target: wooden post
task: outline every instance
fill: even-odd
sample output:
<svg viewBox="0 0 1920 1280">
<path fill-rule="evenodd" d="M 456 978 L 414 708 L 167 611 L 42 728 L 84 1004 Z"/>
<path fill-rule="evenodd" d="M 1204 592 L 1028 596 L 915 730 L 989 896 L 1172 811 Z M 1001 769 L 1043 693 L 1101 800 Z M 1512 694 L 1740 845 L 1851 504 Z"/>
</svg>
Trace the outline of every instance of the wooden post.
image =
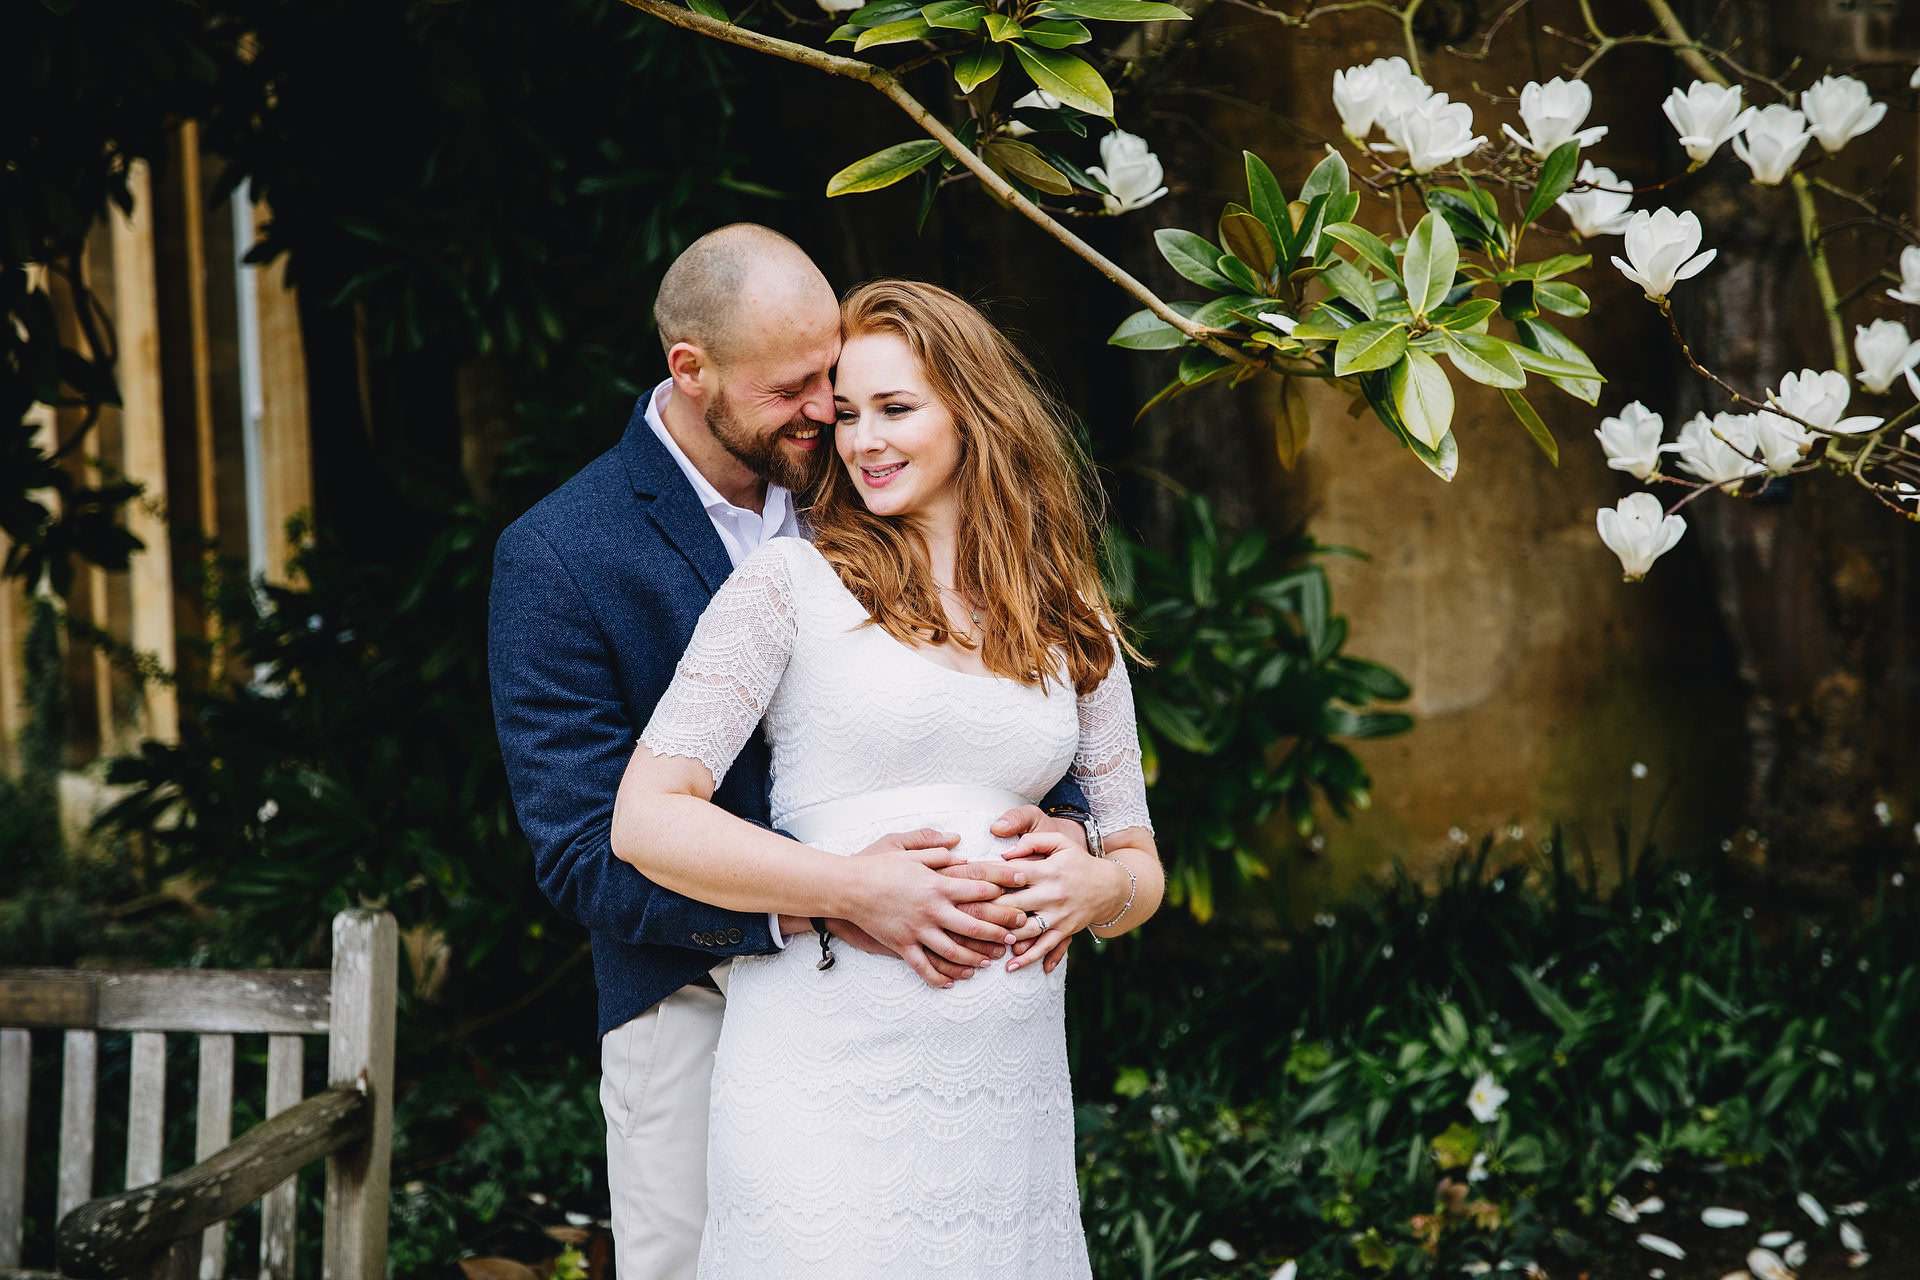
<svg viewBox="0 0 1920 1280">
<path fill-rule="evenodd" d="M 260 487 L 254 497 L 261 505 L 259 526 L 264 533 L 261 568 L 270 580 L 287 582 L 286 565 L 296 547 L 286 538 L 287 519 L 313 506 L 313 492 L 307 375 L 297 297 L 286 281 L 285 255 L 263 267 L 241 269 L 254 272 L 254 310 L 256 319 L 259 386 L 257 440 Z M 235 246 L 242 255 L 252 246 L 250 235 L 247 243 Z M 264 203 L 257 209 L 261 218 L 271 216 Z"/>
<path fill-rule="evenodd" d="M 397 928 L 391 914 L 356 909 L 335 916 L 333 934 L 333 975 L 329 1069 L 329 1085 L 362 1088 L 373 1101 L 373 1117 L 366 1141 L 328 1157 L 323 1280 L 354 1280 L 385 1275 L 386 1267 L 392 1110 L 395 998 L 397 975 Z"/>
<path fill-rule="evenodd" d="M 30 1032 L 19 1029 L 0 1029 L 0 1267 L 18 1267 L 23 1243 L 28 1096 L 30 1080 Z"/>
</svg>

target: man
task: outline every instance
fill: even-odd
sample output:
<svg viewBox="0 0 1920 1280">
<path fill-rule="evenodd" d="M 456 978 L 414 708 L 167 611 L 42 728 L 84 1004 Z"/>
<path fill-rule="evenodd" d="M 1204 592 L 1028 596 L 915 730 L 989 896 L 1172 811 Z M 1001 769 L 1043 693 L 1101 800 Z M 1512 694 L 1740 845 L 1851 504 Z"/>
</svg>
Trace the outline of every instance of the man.
<svg viewBox="0 0 1920 1280">
<path fill-rule="evenodd" d="M 627 1280 L 692 1276 L 705 1212 L 706 1125 L 712 1060 L 725 1000 L 710 971 L 734 955 L 763 954 L 785 945 L 785 935 L 812 932 L 808 921 L 722 911 L 660 889 L 610 853 L 611 809 L 625 765 L 707 602 L 738 562 L 771 537 L 799 532 L 792 498 L 830 458 L 831 373 L 840 345 L 838 304 L 830 285 L 795 243 L 764 227 L 736 223 L 696 240 L 667 271 L 654 306 L 670 376 L 637 403 L 622 440 L 505 530 L 497 549 L 489 618 L 489 662 L 497 729 L 519 818 L 534 847 L 537 879 L 555 907 L 590 930 L 595 971 L 618 1273 Z M 868 918 L 830 924 L 849 944 L 894 953 L 935 985 L 962 978 L 1006 943 L 1024 916 L 991 901 L 1022 877 L 1009 863 L 953 864 L 953 836 L 921 830 L 885 837 L 863 853 L 911 863 L 885 879 L 901 887 Z M 756 738 L 729 770 L 713 800 L 741 818 L 767 824 L 768 751 Z M 1001 833 L 1048 825 L 1081 833 L 1029 805 L 1002 820 Z M 1083 798 L 1069 787 L 1055 796 L 1083 809 Z"/>
</svg>

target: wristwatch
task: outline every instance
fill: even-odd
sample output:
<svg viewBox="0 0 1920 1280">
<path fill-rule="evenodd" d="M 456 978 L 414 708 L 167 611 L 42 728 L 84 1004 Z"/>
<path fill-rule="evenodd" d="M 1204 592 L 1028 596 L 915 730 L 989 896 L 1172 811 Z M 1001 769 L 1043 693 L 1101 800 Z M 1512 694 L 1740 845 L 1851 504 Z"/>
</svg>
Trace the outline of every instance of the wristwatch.
<svg viewBox="0 0 1920 1280">
<path fill-rule="evenodd" d="M 1083 827 L 1086 837 L 1088 852 L 1097 857 L 1105 857 L 1104 849 L 1098 825 L 1092 814 L 1086 810 L 1072 804 L 1055 804 L 1044 807 L 1044 812 L 1050 816 L 1074 821 Z"/>
</svg>

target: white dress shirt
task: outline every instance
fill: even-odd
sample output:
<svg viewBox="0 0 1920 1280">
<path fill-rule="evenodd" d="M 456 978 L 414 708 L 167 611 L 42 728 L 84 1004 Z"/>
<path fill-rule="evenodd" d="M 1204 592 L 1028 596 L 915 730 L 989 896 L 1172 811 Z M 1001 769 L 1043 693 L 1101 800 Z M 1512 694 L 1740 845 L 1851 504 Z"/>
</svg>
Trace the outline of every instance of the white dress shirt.
<svg viewBox="0 0 1920 1280">
<path fill-rule="evenodd" d="M 791 495 L 787 489 L 768 481 L 761 511 L 757 512 L 729 503 L 690 460 L 665 426 L 661 412 L 671 392 L 672 381 L 669 377 L 650 392 L 645 416 L 646 422 L 691 484 L 734 566 L 775 536 L 799 536 L 800 529 Z M 776 946 L 783 948 L 787 943 L 781 930 L 778 913 L 769 913 L 770 934 Z"/>
</svg>

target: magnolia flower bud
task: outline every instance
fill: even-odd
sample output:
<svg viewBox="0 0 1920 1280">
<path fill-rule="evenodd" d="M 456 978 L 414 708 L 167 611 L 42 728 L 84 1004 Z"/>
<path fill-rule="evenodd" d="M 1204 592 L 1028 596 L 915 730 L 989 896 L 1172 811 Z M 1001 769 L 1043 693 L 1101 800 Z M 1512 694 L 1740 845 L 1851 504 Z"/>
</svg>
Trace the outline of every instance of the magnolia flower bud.
<svg viewBox="0 0 1920 1280">
<path fill-rule="evenodd" d="M 1711 249 L 1694 256 L 1702 235 L 1698 217 L 1690 211 L 1678 214 L 1665 207 L 1652 211 L 1641 210 L 1632 214 L 1624 233 L 1626 258 L 1612 257 L 1613 264 L 1632 281 L 1642 287 L 1649 300 L 1662 302 L 1676 283 L 1696 275 L 1712 261 L 1718 250 Z"/>
<path fill-rule="evenodd" d="M 1437 93 L 1381 124 L 1392 146 L 1407 153 L 1409 167 L 1417 174 L 1429 173 L 1438 166 L 1470 155 L 1487 141 L 1483 136 L 1473 135 L 1472 108 L 1464 103 L 1452 103 L 1445 94 Z"/>
<path fill-rule="evenodd" d="M 1751 170 L 1755 184 L 1776 185 L 1784 180 L 1813 135 L 1806 129 L 1806 117 L 1800 112 L 1775 103 L 1757 112 L 1747 111 L 1741 135 L 1733 139 L 1733 149 Z"/>
<path fill-rule="evenodd" d="M 1887 111 L 1886 104 L 1873 102 L 1866 84 L 1852 77 L 1828 75 L 1802 92 L 1800 102 L 1812 132 L 1827 152 L 1836 152 L 1848 141 L 1869 131 L 1879 123 Z"/>
<path fill-rule="evenodd" d="M 1545 84 L 1530 82 L 1521 90 L 1519 110 L 1529 135 L 1523 136 L 1508 125 L 1502 124 L 1503 131 L 1523 147 L 1544 159 L 1563 143 L 1573 139 L 1582 147 L 1591 146 L 1607 133 L 1607 126 L 1580 127 L 1591 110 L 1592 98 L 1590 87 L 1582 80 L 1566 81 L 1556 77 Z"/>
<path fill-rule="evenodd" d="M 1624 471 L 1643 481 L 1650 479 L 1658 472 L 1660 452 L 1673 450 L 1675 446 L 1662 446 L 1661 441 L 1664 425 L 1661 415 L 1648 410 L 1642 403 L 1635 401 L 1626 406 L 1618 416 L 1603 419 L 1595 435 L 1608 459 L 1608 468 Z"/>
<path fill-rule="evenodd" d="M 1577 175 L 1577 181 L 1588 185 L 1588 190 L 1571 190 L 1557 200 L 1556 205 L 1567 213 L 1574 230 L 1584 237 L 1623 234 L 1630 220 L 1631 194 L 1619 189 L 1628 186 L 1610 169 L 1594 165 L 1591 161 L 1583 161 Z"/>
<path fill-rule="evenodd" d="M 1116 215 L 1145 207 L 1166 194 L 1168 189 L 1163 183 L 1163 168 L 1144 138 L 1117 129 L 1101 139 L 1099 145 L 1102 165 L 1090 166 L 1087 172 L 1101 181 L 1112 194 L 1102 197 L 1108 214 Z"/>
<path fill-rule="evenodd" d="M 1822 372 L 1809 368 L 1784 376 L 1777 392 L 1769 392 L 1767 399 L 1773 404 L 1811 426 L 1840 434 L 1857 434 L 1875 429 L 1883 422 L 1883 418 L 1870 416 L 1842 417 L 1850 399 L 1851 389 L 1844 375 L 1832 370 Z"/>
<path fill-rule="evenodd" d="M 1887 296 L 1897 301 L 1910 304 L 1920 305 L 1920 245 L 1909 245 L 1902 250 L 1899 260 L 1902 281 L 1899 289 L 1887 290 Z"/>
<path fill-rule="evenodd" d="M 1334 72 L 1333 101 L 1347 134 L 1357 141 L 1364 139 L 1377 123 L 1381 123 L 1423 101 L 1432 92 L 1411 70 L 1405 59 L 1395 56 Z"/>
<path fill-rule="evenodd" d="M 1011 109 L 1058 110 L 1064 105 L 1058 99 L 1044 90 L 1037 88 L 1011 103 Z M 1007 134 L 1017 138 L 1025 137 L 1036 131 L 1032 127 L 1017 119 L 1009 118 L 1005 126 Z"/>
<path fill-rule="evenodd" d="M 1684 93 L 1676 87 L 1663 104 L 1663 110 L 1679 134 L 1680 141 L 1695 164 L 1704 163 L 1744 125 L 1747 112 L 1742 109 L 1742 89 L 1738 86 L 1722 86 L 1696 80 Z"/>
<path fill-rule="evenodd" d="M 1754 414 L 1717 413 L 1710 421 L 1703 411 L 1695 415 L 1680 431 L 1677 444 L 1681 468 L 1710 484 L 1722 485 L 1765 473 L 1767 468 L 1763 462 L 1755 460 L 1760 450 Z"/>
<path fill-rule="evenodd" d="M 1653 493 L 1642 491 L 1627 496 L 1614 508 L 1600 508 L 1596 514 L 1597 530 L 1602 541 L 1620 560 L 1625 581 L 1636 581 L 1644 578 L 1655 560 L 1678 544 L 1687 528 L 1686 522 L 1680 515 L 1666 515 L 1659 499 Z"/>
<path fill-rule="evenodd" d="M 816 0 L 826 14 L 835 15 L 852 12 L 864 6 L 862 0 Z"/>
<path fill-rule="evenodd" d="M 1920 362 L 1920 342 L 1912 341 L 1903 323 L 1882 319 L 1865 326 L 1856 326 L 1854 350 L 1861 367 L 1856 377 L 1863 388 L 1871 393 L 1882 394 L 1888 391 L 1893 381 Z"/>
</svg>

